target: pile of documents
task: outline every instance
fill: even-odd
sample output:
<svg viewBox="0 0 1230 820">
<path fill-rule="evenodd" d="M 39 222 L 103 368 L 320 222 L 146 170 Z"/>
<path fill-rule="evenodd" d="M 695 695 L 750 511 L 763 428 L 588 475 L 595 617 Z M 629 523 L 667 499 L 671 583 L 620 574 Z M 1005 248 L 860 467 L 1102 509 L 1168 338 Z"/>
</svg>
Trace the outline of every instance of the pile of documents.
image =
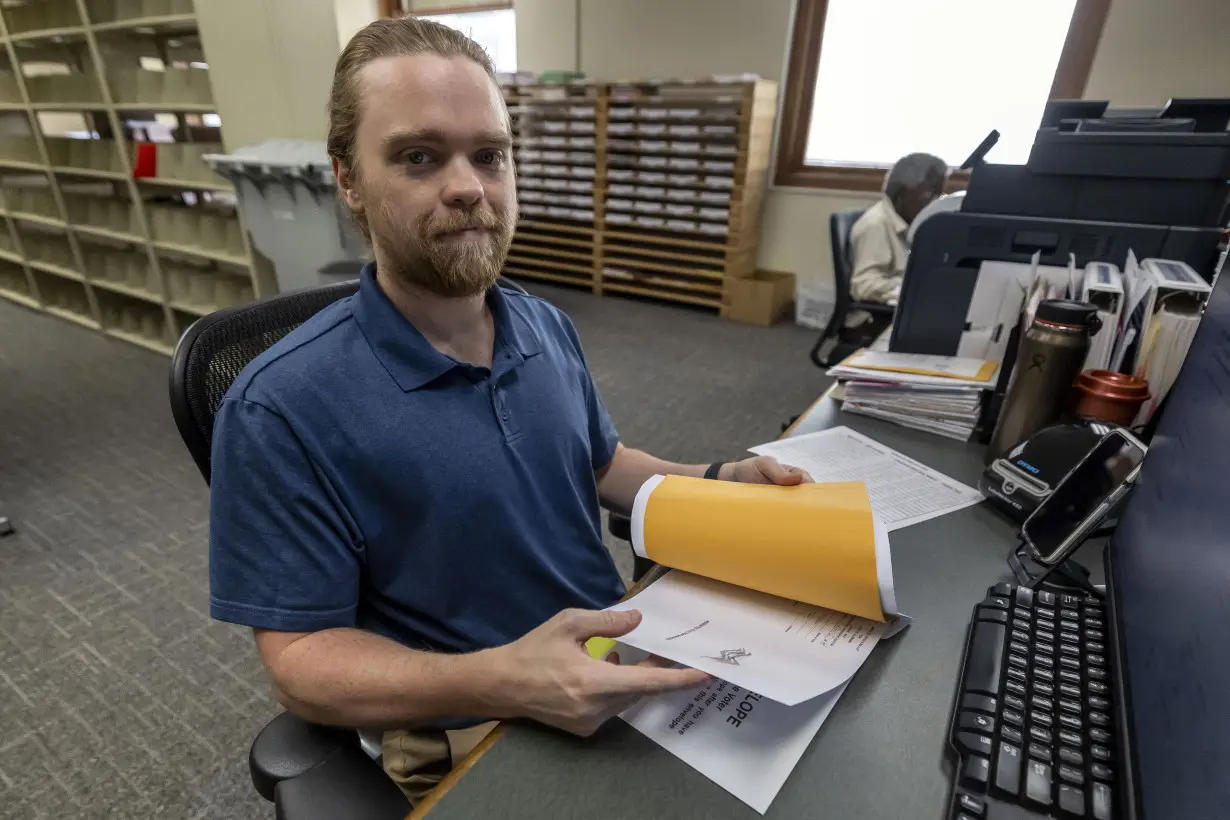
<svg viewBox="0 0 1230 820">
<path fill-rule="evenodd" d="M 892 422 L 896 424 L 958 440 L 968 440 L 975 429 L 979 416 L 983 391 L 994 387 L 998 366 L 993 360 L 859 350 L 828 372 L 841 382 L 837 396 L 843 401 L 843 410 Z"/>
</svg>

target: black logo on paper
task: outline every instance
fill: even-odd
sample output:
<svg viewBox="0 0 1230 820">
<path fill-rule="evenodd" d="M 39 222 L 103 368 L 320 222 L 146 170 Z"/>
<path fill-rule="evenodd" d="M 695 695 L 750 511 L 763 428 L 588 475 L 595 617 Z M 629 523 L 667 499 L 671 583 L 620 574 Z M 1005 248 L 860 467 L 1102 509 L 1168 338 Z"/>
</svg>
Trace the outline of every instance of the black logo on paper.
<svg viewBox="0 0 1230 820">
<path fill-rule="evenodd" d="M 1031 370 L 1037 369 L 1038 370 L 1042 370 L 1046 363 L 1046 356 L 1042 354 L 1033 354 L 1030 365 L 1028 369 Z"/>
<path fill-rule="evenodd" d="M 705 657 L 725 664 L 738 666 L 740 658 L 748 657 L 753 654 L 744 649 L 741 648 L 737 649 L 731 649 L 721 650 L 720 657 L 710 656 Z"/>
</svg>

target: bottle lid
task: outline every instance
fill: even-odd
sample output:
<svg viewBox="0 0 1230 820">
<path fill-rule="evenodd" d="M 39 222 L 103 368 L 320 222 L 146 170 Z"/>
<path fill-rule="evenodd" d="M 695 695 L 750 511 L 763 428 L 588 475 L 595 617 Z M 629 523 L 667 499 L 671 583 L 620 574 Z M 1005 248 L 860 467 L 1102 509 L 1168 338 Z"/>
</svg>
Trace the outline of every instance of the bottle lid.
<svg viewBox="0 0 1230 820">
<path fill-rule="evenodd" d="M 1096 318 L 1097 310 L 1096 306 L 1088 302 L 1072 300 L 1042 300 L 1038 305 L 1034 318 L 1043 322 L 1084 328 L 1096 324 L 1100 325 Z"/>
</svg>

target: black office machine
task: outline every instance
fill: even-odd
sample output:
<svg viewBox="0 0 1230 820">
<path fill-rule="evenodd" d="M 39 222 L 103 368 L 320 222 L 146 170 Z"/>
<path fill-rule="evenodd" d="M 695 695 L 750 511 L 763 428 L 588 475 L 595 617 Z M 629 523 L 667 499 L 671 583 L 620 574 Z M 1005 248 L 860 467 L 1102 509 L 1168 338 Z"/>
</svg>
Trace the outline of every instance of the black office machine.
<svg viewBox="0 0 1230 820">
<path fill-rule="evenodd" d="M 1156 432 L 1105 552 L 1106 591 L 1072 594 L 1029 585 L 996 583 L 974 609 L 952 709 L 948 744 L 956 757 L 948 818 L 955 820 L 1002 820 L 1034 817 L 1139 820 L 1205 820 L 1226 817 L 1230 799 L 1230 712 L 1224 701 L 1230 686 L 1230 643 L 1224 626 L 1230 619 L 1230 548 L 1225 535 L 1230 526 L 1230 508 L 1221 489 L 1230 459 L 1230 370 L 1225 365 L 1225 339 L 1230 333 L 1230 285 L 1223 276 L 1216 286 L 1180 374 L 1157 421 Z M 1071 539 L 1063 539 L 1058 550 L 1038 557 L 1059 561 Z"/>
<path fill-rule="evenodd" d="M 1123 269 L 1129 249 L 1140 259 L 1155 257 L 1184 261 L 1208 280 L 1215 267 L 1219 234 L 1226 223 L 1230 173 L 1230 133 L 1216 116 L 1167 116 L 1220 108 L 1186 100 L 1151 119 L 1098 116 L 1098 104 L 1085 101 L 1068 112 L 1061 103 L 1052 103 L 1025 165 L 1007 165 L 975 161 L 961 210 L 936 214 L 918 226 L 910 254 L 890 343 L 892 351 L 956 356 L 983 261 L 1029 263 L 1036 252 L 1042 265 L 1067 266 L 1072 253 L 1080 269 L 1092 261 L 1110 262 Z"/>
<path fill-rule="evenodd" d="M 992 505 L 1015 521 L 1023 523 L 1050 494 L 1055 487 L 1097 444 L 1110 427 L 1102 422 L 1080 422 L 1052 425 L 1043 429 L 990 463 L 979 479 L 979 489 Z"/>
</svg>

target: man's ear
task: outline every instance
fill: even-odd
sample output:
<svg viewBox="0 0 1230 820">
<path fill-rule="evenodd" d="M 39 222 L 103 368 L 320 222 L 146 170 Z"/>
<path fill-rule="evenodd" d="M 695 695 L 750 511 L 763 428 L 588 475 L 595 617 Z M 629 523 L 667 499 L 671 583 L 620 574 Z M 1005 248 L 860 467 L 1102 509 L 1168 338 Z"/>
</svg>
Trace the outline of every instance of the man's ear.
<svg viewBox="0 0 1230 820">
<path fill-rule="evenodd" d="M 352 169 L 335 156 L 330 158 L 340 197 L 353 212 L 361 212 L 364 208 L 355 186 L 356 176 Z"/>
</svg>

